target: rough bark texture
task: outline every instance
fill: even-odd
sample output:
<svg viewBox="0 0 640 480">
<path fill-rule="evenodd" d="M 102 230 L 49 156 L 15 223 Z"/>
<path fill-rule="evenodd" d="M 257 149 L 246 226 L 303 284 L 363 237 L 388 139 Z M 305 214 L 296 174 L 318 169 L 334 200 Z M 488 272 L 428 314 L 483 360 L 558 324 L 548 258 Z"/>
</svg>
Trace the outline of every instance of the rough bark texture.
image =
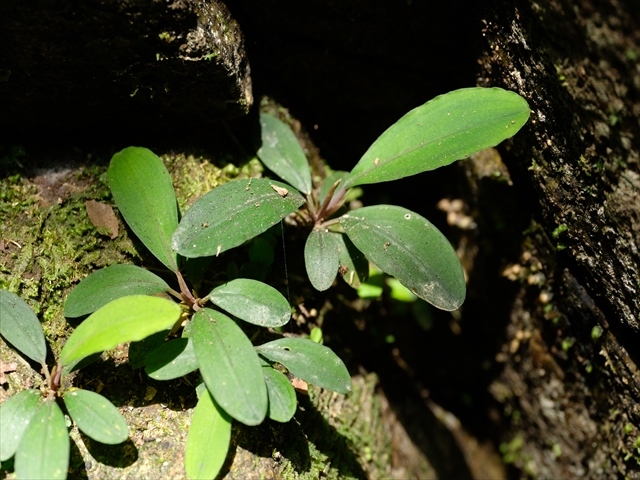
<svg viewBox="0 0 640 480">
<path fill-rule="evenodd" d="M 169 2 L 149 0 L 122 1 L 104 0 L 25 3 L 9 0 L 0 3 L 0 104 L 3 112 L 0 121 L 3 138 L 24 141 L 34 137 L 63 138 L 78 142 L 87 138 L 104 142 L 105 137 L 138 140 L 144 135 L 154 134 L 178 138 L 187 131 L 194 137 L 210 128 L 213 121 L 245 115 L 253 101 L 248 66 L 241 32 L 223 4 L 214 1 L 180 0 Z"/>
<path fill-rule="evenodd" d="M 512 422 L 502 451 L 525 472 L 544 478 L 640 478 L 640 416 L 639 361 L 640 319 L 640 167 L 638 156 L 640 71 L 637 45 L 640 29 L 637 7 L 618 1 L 545 1 L 497 2 L 485 26 L 487 50 L 482 59 L 481 83 L 504 86 L 523 94 L 533 110 L 529 127 L 514 139 L 505 158 L 513 185 L 500 195 L 489 191 L 481 173 L 486 162 L 480 159 L 466 167 L 478 219 L 477 256 L 504 245 L 506 235 L 491 236 L 491 209 L 496 210 L 504 223 L 526 228 L 519 254 L 506 264 L 502 274 L 514 282 L 514 288 L 495 292 L 496 285 L 472 280 L 487 271 L 471 271 L 471 285 L 486 284 L 471 294 L 484 297 L 490 302 L 510 302 L 505 340 L 496 358 L 505 365 L 489 388 Z M 474 315 L 468 304 L 462 314 Z M 493 306 L 485 303 L 483 310 L 487 314 Z"/>
</svg>

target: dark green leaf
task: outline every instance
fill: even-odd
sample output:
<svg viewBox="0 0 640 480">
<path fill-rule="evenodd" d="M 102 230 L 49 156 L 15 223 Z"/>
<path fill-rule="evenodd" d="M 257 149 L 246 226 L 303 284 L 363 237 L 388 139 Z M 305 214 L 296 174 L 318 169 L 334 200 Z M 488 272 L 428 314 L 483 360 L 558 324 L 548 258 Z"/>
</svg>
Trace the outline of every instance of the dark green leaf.
<svg viewBox="0 0 640 480">
<path fill-rule="evenodd" d="M 347 236 L 343 234 L 333 233 L 338 244 L 339 254 L 340 273 L 345 282 L 354 288 L 358 288 L 368 277 L 369 263 L 363 253 L 359 251 Z"/>
<path fill-rule="evenodd" d="M 129 226 L 154 256 L 172 271 L 177 271 L 177 256 L 171 248 L 171 238 L 178 224 L 178 214 L 175 194 L 169 173 L 159 157 L 146 148 L 129 147 L 113 155 L 108 171 L 109 185 L 118 208 Z"/>
<path fill-rule="evenodd" d="M 269 403 L 268 412 L 269 418 L 275 421 L 284 423 L 289 421 L 295 413 L 297 408 L 297 400 L 295 391 L 291 383 L 287 377 L 270 366 L 263 367 L 264 378 L 266 383 Z"/>
<path fill-rule="evenodd" d="M 335 233 L 323 229 L 321 230 L 313 230 L 307 239 L 305 245 L 304 254 L 306 270 L 311 283 L 317 290 L 322 291 L 329 289 L 333 283 L 337 274 L 339 266 L 339 244 Z"/>
<path fill-rule="evenodd" d="M 291 316 L 291 308 L 287 300 L 274 288 L 262 282 L 249 279 L 236 279 L 215 288 L 208 296 L 211 302 L 231 314 L 247 322 L 264 327 L 278 327 L 286 324 Z"/>
<path fill-rule="evenodd" d="M 148 336 L 140 341 L 134 341 L 129 344 L 127 361 L 130 368 L 135 369 L 143 368 L 146 364 L 148 356 L 155 350 L 164 344 L 172 329 L 166 329 Z"/>
<path fill-rule="evenodd" d="M 171 327 L 179 318 L 182 312 L 181 306 L 171 301 L 161 298 L 142 295 L 136 295 L 118 298 L 96 311 L 80 324 L 68 339 L 60 354 L 60 362 L 64 365 L 92 354 L 113 348 L 122 343 L 141 340 L 148 336 Z"/>
<path fill-rule="evenodd" d="M 145 371 L 152 378 L 156 380 L 169 380 L 181 377 L 198 369 L 198 363 L 191 338 L 178 338 L 165 343 L 155 350 L 147 357 Z"/>
<path fill-rule="evenodd" d="M 465 299 L 466 287 L 463 270 L 456 254 L 446 237 L 422 216 L 398 206 L 380 205 L 355 210 L 341 217 L 340 222 L 346 233 L 356 246 L 360 250 L 380 269 L 396 278 L 416 295 L 438 308 L 449 311 L 459 308 Z"/>
<path fill-rule="evenodd" d="M 185 466 L 187 477 L 191 479 L 212 479 L 216 478 L 226 459 L 231 436 L 231 419 L 222 408 L 218 406 L 209 391 L 205 390 L 200 396 L 195 408 L 189 429 L 185 451 Z"/>
<path fill-rule="evenodd" d="M 267 391 L 259 359 L 250 341 L 237 324 L 222 313 L 208 309 L 203 309 L 196 312 L 191 336 L 203 380 L 216 401 L 230 416 L 247 425 L 256 425 L 261 423 L 266 416 L 268 405 Z"/>
<path fill-rule="evenodd" d="M 287 125 L 269 114 L 260 114 L 262 145 L 257 154 L 261 161 L 271 170 L 284 180 L 305 194 L 309 194 L 312 188 L 310 168 L 306 156 L 293 132 Z"/>
<path fill-rule="evenodd" d="M 465 88 L 441 95 L 409 112 L 388 129 L 374 142 L 351 172 L 343 187 L 348 188 L 358 185 L 389 181 L 445 166 L 457 160 L 465 158 L 480 150 L 494 146 L 516 134 L 529 118 L 530 111 L 526 101 L 516 93 L 496 88 Z"/>
<path fill-rule="evenodd" d="M 303 338 L 283 338 L 255 347 L 259 354 L 272 361 L 282 364 L 294 375 L 307 382 L 338 393 L 348 393 L 351 389 L 351 381 L 350 376 L 343 362 L 332 350 L 311 340 Z"/>
<path fill-rule="evenodd" d="M 191 206 L 182 219 L 173 237 L 172 245 L 177 252 L 186 257 L 196 257 L 217 255 L 239 245 L 263 232 L 300 207 L 305 201 L 297 191 L 290 191 L 287 185 L 267 179 L 248 179 L 231 181 L 208 192 Z"/>
<path fill-rule="evenodd" d="M 101 443 L 110 445 L 122 443 L 128 438 L 129 430 L 125 420 L 116 407 L 106 398 L 95 392 L 75 388 L 65 392 L 64 401 L 69 414 L 80 430 L 89 437 Z"/>
<path fill-rule="evenodd" d="M 138 266 L 121 264 L 110 266 L 93 272 L 79 283 L 71 292 L 67 298 L 64 308 L 65 317 L 78 317 L 92 313 L 116 298 L 132 295 L 140 294 L 152 295 L 171 290 L 166 282 L 153 273 Z"/>
<path fill-rule="evenodd" d="M 42 398 L 41 392 L 37 390 L 32 389 L 28 390 L 24 390 L 14 395 L 5 401 L 0 407 L 0 462 L 4 462 L 13 456 L 17 449 L 21 439 L 32 418 L 37 413 L 39 400 Z"/>
<path fill-rule="evenodd" d="M 39 363 L 44 363 L 46 358 L 46 345 L 44 336 L 40 322 L 29 306 L 19 297 L 15 294 L 6 290 L 0 290 L 0 334 L 18 350 L 33 360 Z"/>
<path fill-rule="evenodd" d="M 29 424 L 18 447 L 15 458 L 15 472 L 18 479 L 63 479 L 67 477 L 67 473 L 69 461 L 70 443 L 64 415 L 55 400 L 47 400 L 38 409 Z"/>
</svg>

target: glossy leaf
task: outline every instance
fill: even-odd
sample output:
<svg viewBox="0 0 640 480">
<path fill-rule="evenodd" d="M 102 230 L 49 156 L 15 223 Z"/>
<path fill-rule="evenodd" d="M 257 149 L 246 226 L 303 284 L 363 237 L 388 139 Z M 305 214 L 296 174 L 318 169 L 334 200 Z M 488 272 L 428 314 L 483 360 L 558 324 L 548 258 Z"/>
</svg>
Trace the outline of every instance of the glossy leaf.
<svg viewBox="0 0 640 480">
<path fill-rule="evenodd" d="M 33 360 L 39 363 L 44 363 L 46 358 L 46 345 L 44 336 L 40 322 L 32 310 L 20 297 L 13 293 L 6 290 L 0 290 L 0 334 L 18 350 Z"/>
<path fill-rule="evenodd" d="M 195 408 L 188 433 L 185 451 L 185 467 L 188 479 L 212 479 L 216 478 L 226 459 L 231 436 L 231 419 L 222 408 L 218 406 L 209 391 L 205 390 L 199 397 L 198 402 Z"/>
<path fill-rule="evenodd" d="M 180 317 L 182 310 L 178 304 L 166 299 L 141 295 L 134 295 L 117 299 L 99 309 L 82 322 L 70 336 L 60 354 L 60 362 L 64 365 L 92 354 L 113 348 L 122 343 L 141 340 L 148 336 L 171 327 Z"/>
<path fill-rule="evenodd" d="M 30 422 L 19 444 L 15 457 L 15 469 L 16 477 L 20 479 L 63 479 L 67 477 L 67 473 L 69 461 L 70 442 L 63 412 L 54 400 L 47 400 L 40 406 Z"/>
<path fill-rule="evenodd" d="M 168 284 L 162 279 L 146 269 L 133 265 L 120 264 L 106 267 L 92 273 L 80 282 L 71 292 L 67 298 L 64 308 L 65 317 L 78 317 L 92 313 L 111 301 L 124 296 L 145 294 L 152 295 L 171 290 Z"/>
<path fill-rule="evenodd" d="M 4 462 L 14 455 L 25 431 L 31 420 L 38 410 L 39 401 L 42 397 L 41 392 L 34 389 L 24 390 L 8 398 L 0 407 L 0 462 Z"/>
<path fill-rule="evenodd" d="M 129 437 L 129 430 L 125 420 L 116 407 L 106 397 L 94 392 L 75 388 L 66 392 L 64 396 L 64 402 L 69 414 L 80 430 L 89 437 L 101 443 L 113 445 L 124 442 Z"/>
<path fill-rule="evenodd" d="M 269 403 L 268 412 L 269 418 L 278 422 L 285 423 L 291 420 L 297 409 L 297 399 L 295 391 L 289 379 L 283 374 L 270 366 L 263 366 L 264 379 L 266 383 Z"/>
<path fill-rule="evenodd" d="M 112 156 L 108 172 L 109 185 L 118 208 L 129 226 L 154 256 L 172 271 L 177 271 L 177 255 L 171 248 L 171 238 L 178 224 L 178 214 L 175 194 L 169 173 L 160 158 L 148 149 L 137 147 L 128 147 Z"/>
<path fill-rule="evenodd" d="M 369 268 L 369 263 L 366 257 L 353 244 L 347 235 L 334 233 L 335 238 L 338 244 L 339 256 L 339 262 L 340 266 L 339 271 L 344 281 L 352 287 L 357 288 L 367 279 Z"/>
<path fill-rule="evenodd" d="M 268 114 L 260 114 L 262 145 L 257 154 L 261 161 L 271 170 L 284 180 L 305 194 L 310 194 L 312 186 L 311 174 L 307 158 L 295 135 L 287 124 Z"/>
<path fill-rule="evenodd" d="M 249 339 L 235 322 L 220 312 L 209 309 L 202 309 L 195 313 L 193 320 L 194 324 L 191 335 L 201 374 L 206 385 L 216 401 L 230 416 L 247 425 L 256 425 L 262 422 L 266 416 L 268 403 L 266 386 L 259 359 Z"/>
<path fill-rule="evenodd" d="M 496 88 L 477 88 L 456 90 L 436 97 L 425 104 L 410 111 L 382 134 L 370 147 L 352 171 L 343 188 L 393 180 L 442 167 L 486 148 L 494 146 L 516 134 L 529 118 L 530 111 L 526 101 L 516 93 Z"/>
<path fill-rule="evenodd" d="M 198 362 L 191 338 L 177 338 L 165 343 L 152 352 L 147 358 L 145 364 L 145 372 L 152 378 L 156 380 L 169 380 L 181 377 L 190 373 L 198 369 Z"/>
<path fill-rule="evenodd" d="M 173 237 L 172 244 L 176 251 L 187 258 L 217 255 L 239 245 L 263 232 L 297 209 L 304 203 L 304 199 L 298 192 L 293 190 L 287 185 L 271 180 L 254 178 L 247 180 L 235 180 L 215 188 L 203 196 L 191 206 L 182 219 Z"/>
<path fill-rule="evenodd" d="M 303 338 L 282 338 L 256 347 L 257 353 L 270 360 L 282 364 L 295 376 L 307 382 L 332 391 L 345 394 L 351 390 L 351 381 L 349 373 L 341 359 L 330 349 L 311 340 Z"/>
<path fill-rule="evenodd" d="M 324 291 L 330 288 L 337 275 L 339 264 L 339 244 L 335 237 L 337 234 L 324 230 L 313 230 L 309 235 L 305 244 L 304 255 L 306 271 L 310 281 L 314 288 L 320 291 Z"/>
<path fill-rule="evenodd" d="M 245 278 L 232 280 L 215 288 L 208 296 L 211 302 L 231 314 L 245 321 L 255 325 L 266 327 L 278 327 L 286 324 L 291 316 L 291 307 L 283 295 L 274 288 L 262 282 Z"/>
<path fill-rule="evenodd" d="M 465 299 L 466 287 L 463 270 L 456 254 L 446 237 L 427 220 L 423 217 L 402 207 L 386 205 L 378 205 L 355 210 L 341 217 L 340 222 L 346 233 L 358 249 L 362 251 L 378 268 L 395 277 L 416 295 L 438 308 L 449 311 L 459 308 Z"/>
</svg>

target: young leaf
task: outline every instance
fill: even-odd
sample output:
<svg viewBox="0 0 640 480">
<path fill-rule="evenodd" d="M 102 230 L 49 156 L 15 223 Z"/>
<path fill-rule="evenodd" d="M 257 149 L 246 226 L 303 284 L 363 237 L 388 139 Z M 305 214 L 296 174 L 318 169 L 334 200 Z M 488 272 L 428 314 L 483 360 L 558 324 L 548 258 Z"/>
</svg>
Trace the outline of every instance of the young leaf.
<svg viewBox="0 0 640 480">
<path fill-rule="evenodd" d="M 32 310 L 20 297 L 13 293 L 6 290 L 0 290 L 0 334 L 9 342 L 22 353 L 38 363 L 44 363 L 46 358 L 46 345 L 44 336 L 40 322 Z"/>
<path fill-rule="evenodd" d="M 269 114 L 260 114 L 262 145 L 257 154 L 261 161 L 271 170 L 284 180 L 305 194 L 309 194 L 312 188 L 311 175 L 307 158 L 297 139 L 289 126 Z"/>
<path fill-rule="evenodd" d="M 296 191 L 289 190 L 287 185 L 271 180 L 254 178 L 247 180 L 234 180 L 212 190 L 200 198 L 186 212 L 173 236 L 172 246 L 180 254 L 188 258 L 217 255 L 239 245 L 263 232 L 300 207 L 304 202 L 303 197 Z"/>
<path fill-rule="evenodd" d="M 24 432 L 38 409 L 38 404 L 42 396 L 40 391 L 34 389 L 30 389 L 19 392 L 8 399 L 0 406 L 0 462 L 4 462 L 13 456 L 17 449 Z"/>
<path fill-rule="evenodd" d="M 318 196 L 321 202 L 324 201 L 331 188 L 337 180 L 341 180 L 341 182 L 337 188 L 339 190 L 341 185 L 343 185 L 345 180 L 349 176 L 349 172 L 343 171 L 334 171 L 326 177 L 321 186 Z"/>
<path fill-rule="evenodd" d="M 197 311 L 193 318 L 194 325 L 191 335 L 201 374 L 206 385 L 216 401 L 231 417 L 249 426 L 260 424 L 266 416 L 268 405 L 267 391 L 259 359 L 250 341 L 237 324 L 222 313 L 207 308 Z"/>
<path fill-rule="evenodd" d="M 304 255 L 306 270 L 311 283 L 318 291 L 324 291 L 330 288 L 337 274 L 339 266 L 339 244 L 336 238 L 337 234 L 324 230 L 313 230 L 308 237 L 305 244 Z"/>
<path fill-rule="evenodd" d="M 134 265 L 119 264 L 106 267 L 92 273 L 78 284 L 71 292 L 65 301 L 64 310 L 64 316 L 71 318 L 78 317 L 92 313 L 116 298 L 132 295 L 139 295 L 143 294 L 150 295 L 168 291 L 170 288 L 164 280 L 149 271 Z"/>
<path fill-rule="evenodd" d="M 311 340 L 303 338 L 282 338 L 256 347 L 257 353 L 270 360 L 282 364 L 295 376 L 305 381 L 334 392 L 346 394 L 351 391 L 351 381 L 350 376 L 343 362 L 332 350 Z"/>
<path fill-rule="evenodd" d="M 15 472 L 18 479 L 66 479 L 69 460 L 70 444 L 67 427 L 65 421 L 64 415 L 55 400 L 47 400 L 39 408 L 29 423 L 16 452 L 15 461 Z"/>
<path fill-rule="evenodd" d="M 465 299 L 466 288 L 463 270 L 455 252 L 444 235 L 423 217 L 402 207 L 386 205 L 380 205 L 357 209 L 342 216 L 340 222 L 346 233 L 358 249 L 362 251 L 378 268 L 395 277 L 416 295 L 440 309 L 450 311 L 458 309 Z"/>
<path fill-rule="evenodd" d="M 292 418 L 296 411 L 297 407 L 297 400 L 295 391 L 288 378 L 284 375 L 270 366 L 264 366 L 262 367 L 267 388 L 269 402 L 268 413 L 269 418 L 277 422 L 286 423 Z"/>
<path fill-rule="evenodd" d="M 195 408 L 189 429 L 185 451 L 185 466 L 187 477 L 191 479 L 212 479 L 216 478 L 226 459 L 231 436 L 231 419 L 222 408 L 218 406 L 209 391 L 205 390 L 199 397 L 198 402 Z"/>
<path fill-rule="evenodd" d="M 367 279 L 369 268 L 369 263 L 364 254 L 357 249 L 346 235 L 335 233 L 335 238 L 338 243 L 339 255 L 339 262 L 340 266 L 339 270 L 344 281 L 352 287 L 357 288 Z"/>
<path fill-rule="evenodd" d="M 68 339 L 60 354 L 60 361 L 63 366 L 92 354 L 113 348 L 122 343 L 133 341 L 138 341 L 152 334 L 171 327 L 180 317 L 182 310 L 178 304 L 166 299 L 141 295 L 134 295 L 117 299 L 100 308 L 80 324 Z"/>
<path fill-rule="evenodd" d="M 262 282 L 250 279 L 235 279 L 215 288 L 208 296 L 211 302 L 231 314 L 245 321 L 255 325 L 266 327 L 278 327 L 286 324 L 291 316 L 291 308 L 287 300 L 274 288 Z"/>
<path fill-rule="evenodd" d="M 104 444 L 112 445 L 122 443 L 128 438 L 129 430 L 125 420 L 116 407 L 105 397 L 95 392 L 74 388 L 64 394 L 64 402 L 69 414 L 80 430 L 92 439 Z"/>
<path fill-rule="evenodd" d="M 112 156 L 108 172 L 109 185 L 118 208 L 129 226 L 154 256 L 172 271 L 177 271 L 177 256 L 171 248 L 171 238 L 178 224 L 177 202 L 169 173 L 159 157 L 146 148 L 128 147 Z"/>
<path fill-rule="evenodd" d="M 530 111 L 526 101 L 516 93 L 496 88 L 478 88 L 456 90 L 436 97 L 425 104 L 410 111 L 388 129 L 373 143 L 354 168 L 342 188 L 346 189 L 358 185 L 376 183 L 393 180 L 438 168 L 467 157 L 480 150 L 494 146 L 516 134 L 529 118 Z"/>
<path fill-rule="evenodd" d="M 145 372 L 152 378 L 156 380 L 169 380 L 181 377 L 198 369 L 198 362 L 191 338 L 178 338 L 165 343 L 152 352 L 147 358 L 145 364 Z"/>
</svg>

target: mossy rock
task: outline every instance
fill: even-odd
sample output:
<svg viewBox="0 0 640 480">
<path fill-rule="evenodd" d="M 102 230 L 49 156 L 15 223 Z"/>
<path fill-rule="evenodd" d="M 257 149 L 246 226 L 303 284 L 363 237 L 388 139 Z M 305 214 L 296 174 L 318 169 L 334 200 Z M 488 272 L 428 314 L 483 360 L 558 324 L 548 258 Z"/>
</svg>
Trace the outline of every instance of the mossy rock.
<svg viewBox="0 0 640 480">
<path fill-rule="evenodd" d="M 3 176 L 0 180 L 0 213 L 3 219 L 0 239 L 0 287 L 20 295 L 34 310 L 41 321 L 50 349 L 48 360 L 51 365 L 73 328 L 63 316 L 63 302 L 72 287 L 93 270 L 116 263 L 137 263 L 151 269 L 160 267 L 119 218 L 108 189 L 105 174 L 110 153 L 71 150 L 61 153 L 54 164 L 22 147 L 2 151 Z M 370 374 L 353 376 L 353 392 L 347 397 L 311 388 L 308 396 L 299 393 L 299 408 L 293 420 L 285 425 L 269 421 L 251 429 L 235 423 L 229 456 L 221 475 L 225 478 L 388 478 L 401 472 L 392 463 L 392 427 L 381 419 L 386 400 L 376 392 L 377 376 Z M 73 426 L 70 431 L 72 442 L 69 478 L 184 478 L 183 455 L 189 423 L 196 402 L 194 378 L 188 377 L 170 382 L 155 382 L 132 364 L 134 349 L 126 344 L 102 355 L 98 361 L 67 379 L 68 383 L 99 392 L 111 400 L 125 417 L 130 428 L 130 438 L 123 444 L 112 446 L 102 445 L 86 437 Z M 227 180 L 261 175 L 262 166 L 253 158 L 237 166 L 196 155 L 158 152 L 172 174 L 179 204 L 182 211 L 199 196 Z M 16 368 L 5 373 L 6 383 L 0 391 L 0 403 L 23 388 L 40 388 L 43 383 L 42 377 L 1 339 L 0 351 L 4 365 L 15 363 Z M 116 211 L 117 230 L 89 216 L 86 202 L 98 202 Z M 423 459 L 412 469 L 433 477 L 428 463 Z M 11 460 L 2 464 L 4 474 L 13 479 Z"/>
</svg>

